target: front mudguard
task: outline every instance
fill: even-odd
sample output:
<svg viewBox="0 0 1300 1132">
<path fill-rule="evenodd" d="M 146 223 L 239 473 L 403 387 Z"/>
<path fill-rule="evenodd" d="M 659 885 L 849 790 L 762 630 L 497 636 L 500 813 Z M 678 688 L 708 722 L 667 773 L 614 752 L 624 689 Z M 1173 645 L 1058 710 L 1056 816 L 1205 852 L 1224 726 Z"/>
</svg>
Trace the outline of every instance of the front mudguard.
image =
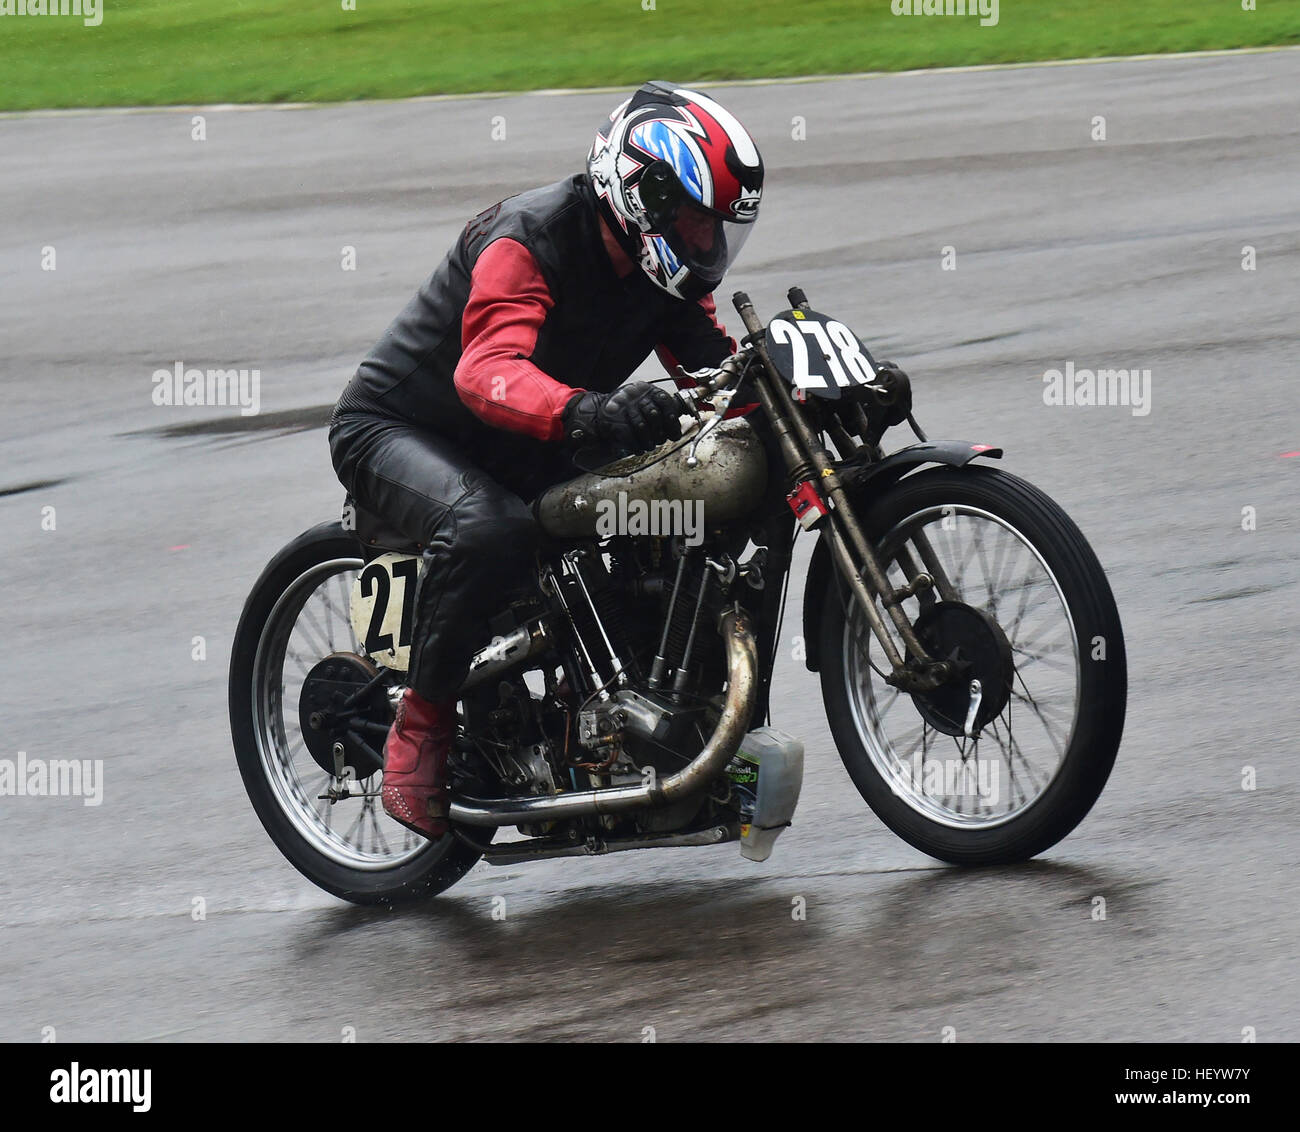
<svg viewBox="0 0 1300 1132">
<path fill-rule="evenodd" d="M 928 441 L 900 448 L 875 464 L 855 468 L 845 474 L 855 500 L 870 503 L 908 474 L 925 465 L 937 464 L 960 468 L 981 457 L 1000 459 L 1003 453 L 1001 448 L 961 441 Z M 814 548 L 805 584 L 803 603 L 803 632 L 806 666 L 810 672 L 820 671 L 819 627 L 825 601 L 833 590 L 832 563 L 826 537 L 822 534 Z M 860 520 L 865 512 L 859 512 Z"/>
</svg>

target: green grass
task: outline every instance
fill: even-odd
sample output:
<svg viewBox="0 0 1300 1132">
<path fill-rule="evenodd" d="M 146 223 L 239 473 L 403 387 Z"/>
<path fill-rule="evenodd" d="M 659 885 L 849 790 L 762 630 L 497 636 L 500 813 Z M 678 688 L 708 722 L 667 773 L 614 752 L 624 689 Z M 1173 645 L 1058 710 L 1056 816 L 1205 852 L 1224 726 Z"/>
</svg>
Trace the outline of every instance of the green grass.
<svg viewBox="0 0 1300 1132">
<path fill-rule="evenodd" d="M 103 23 L 89 28 L 77 17 L 0 15 L 0 109 L 121 105 L 332 100 L 567 86 L 634 85 L 649 77 L 702 81 L 1300 43 L 1300 0 L 1257 0 L 1258 11 L 1242 12 L 1240 0 L 1000 0 L 998 25 L 982 28 L 977 17 L 894 16 L 888 0 L 654 0 L 655 10 L 643 10 L 642 0 L 356 0 L 357 11 L 344 11 L 339 0 L 102 0 Z"/>
</svg>

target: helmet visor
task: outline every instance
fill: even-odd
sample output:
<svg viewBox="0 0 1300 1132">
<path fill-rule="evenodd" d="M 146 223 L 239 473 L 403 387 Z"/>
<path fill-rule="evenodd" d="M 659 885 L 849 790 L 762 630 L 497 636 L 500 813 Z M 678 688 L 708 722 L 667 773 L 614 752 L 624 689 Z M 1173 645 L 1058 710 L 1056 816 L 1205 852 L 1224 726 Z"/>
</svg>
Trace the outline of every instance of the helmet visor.
<svg viewBox="0 0 1300 1132">
<path fill-rule="evenodd" d="M 663 230 L 663 238 L 679 262 L 711 290 L 721 282 L 726 272 L 734 263 L 753 226 L 752 222 L 741 222 L 725 219 L 691 201 L 685 201 L 677 209 L 671 221 Z"/>
</svg>

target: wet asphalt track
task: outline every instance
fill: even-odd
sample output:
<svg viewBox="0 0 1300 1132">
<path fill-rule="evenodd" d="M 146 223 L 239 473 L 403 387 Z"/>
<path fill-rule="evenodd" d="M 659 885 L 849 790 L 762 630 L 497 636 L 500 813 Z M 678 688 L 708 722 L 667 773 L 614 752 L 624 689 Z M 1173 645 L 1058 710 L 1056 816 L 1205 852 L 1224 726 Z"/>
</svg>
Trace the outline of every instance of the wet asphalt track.
<svg viewBox="0 0 1300 1132">
<path fill-rule="evenodd" d="M 1297 310 L 1300 293 L 1300 51 L 742 88 L 724 97 L 757 136 L 771 170 L 764 218 L 733 279 L 770 313 L 793 282 L 914 374 L 919 415 L 931 434 L 1001 443 L 1007 468 L 1036 481 L 1074 515 L 1110 572 L 1129 642 L 1131 714 L 1118 766 L 1097 808 L 1076 834 L 1031 865 L 974 874 L 939 865 L 899 842 L 861 803 L 831 748 L 814 679 L 792 660 L 779 669 L 775 722 L 808 741 L 809 762 L 801 811 L 768 864 L 742 862 L 734 845 L 476 870 L 441 900 L 395 913 L 354 909 L 312 888 L 279 856 L 247 805 L 231 754 L 224 708 L 229 643 L 244 596 L 268 556 L 302 528 L 335 515 L 339 499 L 320 422 L 354 365 L 472 213 L 505 193 L 567 174 L 613 97 L 601 94 L 207 113 L 208 141 L 192 142 L 189 111 L 0 119 L 0 560 L 4 648 L 0 653 L 1 757 L 103 758 L 106 790 L 98 808 L 74 798 L 0 798 L 0 1040 L 97 1039 L 337 1040 L 349 1025 L 359 1040 L 448 1038 L 613 1039 L 799 1039 L 982 1040 L 1205 1040 L 1300 1039 L 1297 647 Z M 178 362 L 262 370 L 262 429 L 234 433 L 185 431 L 228 410 L 154 407 L 151 372 Z M 1150 368 L 1153 411 L 1044 406 L 1041 374 L 1065 364 Z M 357 248 L 358 271 L 339 270 L 342 246 Z M 1258 271 L 1241 270 L 1243 245 L 1257 248 Z M 1107 141 L 1090 140 L 1093 116 L 1106 116 Z M 56 248 L 57 271 L 39 270 L 43 246 Z M 940 271 L 943 246 L 956 248 L 958 270 Z M 506 140 L 490 141 L 494 115 L 505 116 Z M 1091 919 L 1093 896 L 1106 897 L 1108 919 Z M 1256 767 L 1257 790 L 1240 788 L 1245 765 Z"/>
</svg>

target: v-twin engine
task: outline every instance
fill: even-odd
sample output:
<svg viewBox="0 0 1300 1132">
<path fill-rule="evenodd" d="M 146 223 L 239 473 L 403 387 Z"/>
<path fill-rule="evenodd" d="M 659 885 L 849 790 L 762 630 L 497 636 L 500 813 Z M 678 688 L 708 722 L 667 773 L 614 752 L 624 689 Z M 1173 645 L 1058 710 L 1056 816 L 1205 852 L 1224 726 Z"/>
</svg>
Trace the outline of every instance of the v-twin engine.
<svg viewBox="0 0 1300 1132">
<path fill-rule="evenodd" d="M 704 791 L 735 755 L 748 728 L 758 686 L 757 644 L 748 614 L 736 606 L 723 611 L 718 625 L 726 656 L 727 690 L 715 727 L 699 754 L 680 770 L 667 776 L 647 775 L 640 782 L 558 794 L 492 799 L 463 798 L 451 804 L 451 819 L 468 825 L 489 826 L 532 824 L 582 816 L 626 813 L 642 809 L 663 807 Z M 647 738 L 667 734 L 673 727 L 675 713 L 656 698 L 633 692 L 611 694 L 604 707 L 587 718 L 588 728 L 625 727 Z M 597 741 L 603 736 L 590 734 L 590 740 Z"/>
</svg>

